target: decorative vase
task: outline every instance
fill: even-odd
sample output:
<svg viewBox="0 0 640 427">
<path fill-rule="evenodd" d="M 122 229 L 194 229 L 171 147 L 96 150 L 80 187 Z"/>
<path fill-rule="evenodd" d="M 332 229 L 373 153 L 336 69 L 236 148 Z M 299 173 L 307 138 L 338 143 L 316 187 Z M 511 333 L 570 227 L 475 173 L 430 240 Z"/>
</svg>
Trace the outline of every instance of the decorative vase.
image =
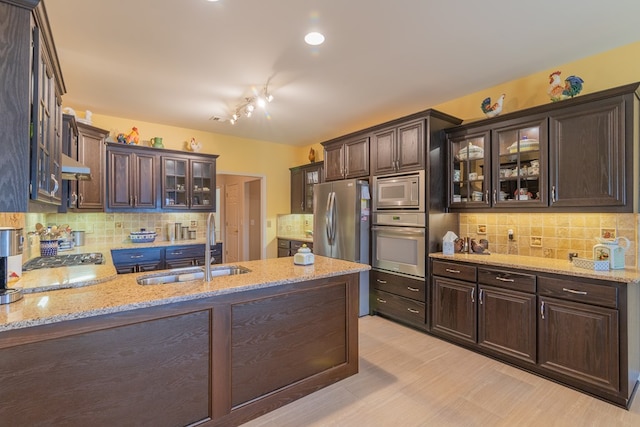
<svg viewBox="0 0 640 427">
<path fill-rule="evenodd" d="M 56 256 L 58 252 L 58 240 L 41 240 L 40 243 L 40 252 L 42 257 Z"/>
<path fill-rule="evenodd" d="M 312 147 L 309 152 L 309 153 L 308 157 L 310 162 L 315 162 L 315 151 Z"/>
</svg>

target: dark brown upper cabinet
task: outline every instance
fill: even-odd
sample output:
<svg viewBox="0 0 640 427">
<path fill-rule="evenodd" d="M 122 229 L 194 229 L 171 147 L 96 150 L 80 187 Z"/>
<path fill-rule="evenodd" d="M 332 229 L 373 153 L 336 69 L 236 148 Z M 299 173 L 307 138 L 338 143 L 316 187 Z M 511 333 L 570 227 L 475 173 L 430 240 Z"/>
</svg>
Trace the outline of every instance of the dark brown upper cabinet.
<svg viewBox="0 0 640 427">
<path fill-rule="evenodd" d="M 107 193 L 107 211 L 126 211 L 132 209 L 155 209 L 157 205 L 157 183 L 159 179 L 159 157 L 153 150 L 117 144 L 109 144 L 107 148 L 107 174 L 108 178 Z"/>
<path fill-rule="evenodd" d="M 424 169 L 425 161 L 424 120 L 417 120 L 407 123 L 374 132 L 371 141 L 371 153 L 372 175 L 382 175 Z"/>
<path fill-rule="evenodd" d="M 62 121 L 61 98 L 66 92 L 44 5 L 42 1 L 12 0 L 0 2 L 0 44 L 2 51 L 0 58 L 0 133 L 0 146 L 3 154 L 0 158 L 0 180 L 3 184 L 3 191 L 0 197 L 0 212 L 21 212 L 36 211 L 55 212 L 61 203 L 61 159 Z"/>
<path fill-rule="evenodd" d="M 544 105 L 450 129 L 447 133 L 449 148 L 448 203 L 451 210 L 491 209 L 569 212 L 635 212 L 639 208 L 633 173 L 639 164 L 637 149 L 639 126 L 639 82 L 616 88 Z"/>
<path fill-rule="evenodd" d="M 323 143 L 324 151 L 325 180 L 329 181 L 354 178 L 369 176 L 369 144 L 370 140 L 369 135 L 362 135 L 342 138 Z"/>
<path fill-rule="evenodd" d="M 564 207 L 623 207 L 633 199 L 629 191 L 633 188 L 633 181 L 630 174 L 633 169 L 633 146 L 633 127 L 637 121 L 638 109 L 634 107 L 633 95 L 622 95 L 575 107 L 567 107 L 550 114 L 550 162 L 551 206 Z"/>
<path fill-rule="evenodd" d="M 323 162 L 316 162 L 305 165 L 290 168 L 291 184 L 291 214 L 312 214 L 314 206 L 313 201 L 313 186 L 324 181 L 323 174 L 324 170 L 323 166 Z"/>
<path fill-rule="evenodd" d="M 215 193 L 216 187 L 216 161 L 217 155 L 195 154 L 184 154 L 164 152 L 161 156 L 161 205 L 163 210 L 191 210 L 216 211 Z"/>
</svg>

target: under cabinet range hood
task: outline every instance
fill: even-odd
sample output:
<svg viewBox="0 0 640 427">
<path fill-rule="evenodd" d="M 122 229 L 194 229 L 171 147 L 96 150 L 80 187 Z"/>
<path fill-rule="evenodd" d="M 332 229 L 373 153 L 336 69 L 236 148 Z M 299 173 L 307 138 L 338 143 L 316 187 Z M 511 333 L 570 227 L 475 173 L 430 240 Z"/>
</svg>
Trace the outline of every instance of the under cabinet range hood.
<svg viewBox="0 0 640 427">
<path fill-rule="evenodd" d="M 62 179 L 67 180 L 91 180 L 91 174 L 90 168 L 66 155 L 62 153 L 62 165 L 61 172 Z"/>
</svg>

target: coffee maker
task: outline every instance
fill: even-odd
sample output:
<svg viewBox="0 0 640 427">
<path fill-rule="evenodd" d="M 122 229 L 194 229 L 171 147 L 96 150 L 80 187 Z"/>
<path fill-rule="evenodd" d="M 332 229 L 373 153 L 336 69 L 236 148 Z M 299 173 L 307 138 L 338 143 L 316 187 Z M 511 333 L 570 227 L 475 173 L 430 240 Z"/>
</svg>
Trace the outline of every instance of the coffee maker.
<svg viewBox="0 0 640 427">
<path fill-rule="evenodd" d="M 8 304 L 20 300 L 23 296 L 21 288 L 7 288 L 8 276 L 8 262 L 10 257 L 23 254 L 23 244 L 24 240 L 21 229 L 6 227 L 0 227 L 0 304 Z"/>
</svg>

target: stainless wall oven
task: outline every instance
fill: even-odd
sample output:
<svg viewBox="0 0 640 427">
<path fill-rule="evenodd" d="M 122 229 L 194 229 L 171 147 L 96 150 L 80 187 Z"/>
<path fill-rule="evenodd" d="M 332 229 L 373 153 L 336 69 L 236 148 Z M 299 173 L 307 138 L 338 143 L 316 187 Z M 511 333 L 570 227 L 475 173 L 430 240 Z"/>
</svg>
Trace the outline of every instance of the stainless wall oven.
<svg viewBox="0 0 640 427">
<path fill-rule="evenodd" d="M 425 263 L 426 239 L 425 212 L 375 212 L 373 216 L 372 237 L 372 268 L 383 270 L 394 273 L 401 273 L 421 278 L 425 278 Z"/>
</svg>

